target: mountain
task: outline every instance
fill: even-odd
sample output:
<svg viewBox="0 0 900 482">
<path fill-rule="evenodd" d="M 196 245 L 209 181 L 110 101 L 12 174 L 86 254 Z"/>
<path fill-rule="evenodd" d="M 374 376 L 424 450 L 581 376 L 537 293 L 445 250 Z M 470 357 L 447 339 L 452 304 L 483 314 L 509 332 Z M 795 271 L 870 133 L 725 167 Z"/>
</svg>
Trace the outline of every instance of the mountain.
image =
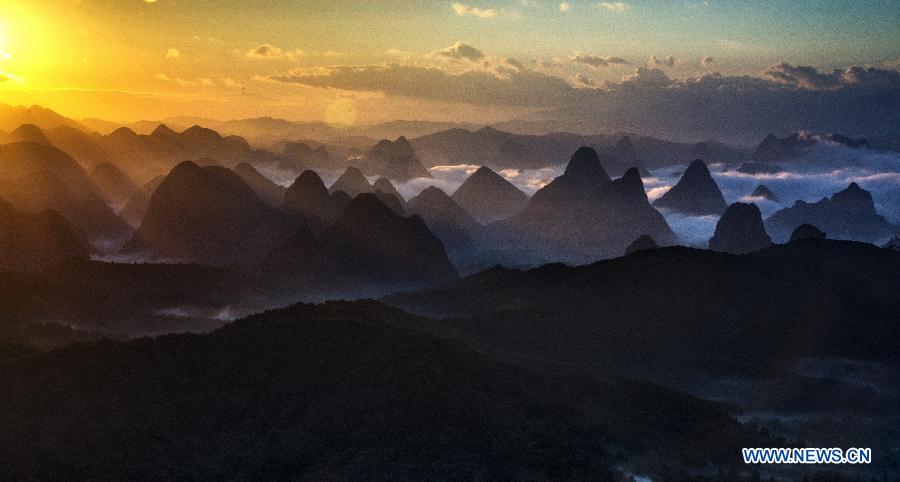
<svg viewBox="0 0 900 482">
<path fill-rule="evenodd" d="M 625 252 L 625 256 L 628 256 L 636 252 L 645 250 L 656 249 L 660 247 L 658 245 L 653 238 L 647 235 L 642 235 L 633 242 L 626 248 Z"/>
<path fill-rule="evenodd" d="M 386 194 L 394 195 L 401 203 L 406 202 L 402 196 L 390 180 L 384 177 L 380 177 L 373 183 L 372 187 L 375 192 L 380 191 Z"/>
<path fill-rule="evenodd" d="M 89 249 L 63 217 L 54 211 L 47 210 L 36 213 L 28 213 L 20 211 L 4 200 L 0 198 L 0 269 L 29 272 L 43 271 L 50 268 L 68 258 L 79 258 L 88 259 Z"/>
<path fill-rule="evenodd" d="M 517 134 L 491 127 L 485 127 L 474 131 L 461 128 L 454 128 L 414 138 L 410 141 L 425 166 L 470 164 L 483 165 L 496 169 L 535 169 L 565 164 L 568 160 L 568 154 L 583 146 L 590 146 L 599 152 L 612 173 L 619 174 L 631 167 L 637 167 L 641 170 L 682 163 L 687 159 L 694 158 L 695 144 L 671 142 L 633 134 L 619 135 L 587 135 L 559 132 L 538 135 L 530 134 Z M 739 162 L 745 158 L 744 151 L 718 143 L 706 142 L 706 152 L 710 153 L 708 159 L 718 162 Z"/>
<path fill-rule="evenodd" d="M 782 139 L 772 134 L 767 135 L 757 146 L 753 154 L 754 158 L 764 162 L 792 160 L 800 157 L 810 148 L 820 143 L 824 143 L 844 146 L 850 148 L 869 148 L 869 143 L 864 139 L 854 139 L 840 134 L 832 133 L 825 135 L 815 135 L 800 131 Z"/>
<path fill-rule="evenodd" d="M 455 202 L 479 222 L 485 224 L 498 220 L 508 218 L 520 212 L 528 203 L 528 196 L 503 177 L 486 166 L 482 166 L 466 179 L 451 196 Z"/>
<path fill-rule="evenodd" d="M 291 227 L 285 216 L 259 199 L 250 187 L 235 173 L 229 169 L 215 166 L 200 167 L 189 160 L 176 166 L 153 193 L 141 225 L 126 249 L 130 252 L 147 251 L 158 257 L 190 261 L 217 266 L 238 267 L 243 269 L 254 268 L 271 249 L 288 237 Z"/>
<path fill-rule="evenodd" d="M 64 152 L 48 145 L 23 142 L 0 145 L 0 191 L 5 199 L 18 209 L 31 212 L 38 212 L 48 209 L 58 212 L 78 231 L 92 240 L 120 238 L 130 233 L 128 226 L 117 217 L 101 197 L 99 188 L 92 183 L 84 169 Z"/>
<path fill-rule="evenodd" d="M 744 254 L 763 249 L 771 246 L 771 240 L 764 227 L 760 210 L 755 204 L 750 204 L 737 202 L 729 205 L 717 223 L 714 235 L 709 241 L 709 250 L 724 252 L 734 254 Z"/>
<path fill-rule="evenodd" d="M 825 198 L 815 203 L 796 201 L 792 207 L 781 209 L 770 216 L 766 221 L 766 228 L 775 240 L 787 240 L 794 229 L 801 224 L 811 224 L 822 229 L 833 239 L 851 239 L 870 242 L 876 242 L 887 239 L 897 232 L 898 227 L 891 224 L 882 216 L 877 214 L 871 194 L 854 182 L 844 190 L 834 194 L 831 198 Z"/>
<path fill-rule="evenodd" d="M 90 170 L 89 175 L 90 180 L 95 184 L 108 204 L 115 206 L 123 206 L 130 200 L 140 191 L 140 187 L 136 184 L 122 171 L 111 163 L 101 163 Z"/>
<path fill-rule="evenodd" d="M 63 116 L 49 109 L 37 105 L 27 106 L 10 106 L 0 102 L 0 131 L 10 132 L 24 124 L 29 124 L 34 125 L 43 130 L 51 129 L 62 126 L 66 126 L 79 129 L 85 129 L 81 124 L 69 118 Z"/>
<path fill-rule="evenodd" d="M 334 161 L 327 148 L 323 144 L 314 149 L 305 143 L 301 142 L 287 142 L 284 147 L 281 154 L 284 159 L 278 166 L 283 169 L 291 169 L 301 171 L 306 167 L 313 168 L 331 168 Z"/>
<path fill-rule="evenodd" d="M 621 255 L 629 244 L 641 235 L 647 234 L 665 246 L 674 243 L 675 237 L 665 220 L 648 202 L 641 178 L 636 168 L 629 169 L 621 178 L 611 181 L 604 171 L 595 150 L 584 147 L 576 151 L 563 174 L 535 193 L 524 210 L 511 218 L 493 223 L 487 227 L 484 241 L 491 243 L 499 249 L 510 249 L 533 253 L 539 259 L 581 263 Z"/>
<path fill-rule="evenodd" d="M 371 125 L 362 129 L 362 132 L 367 136 L 378 139 L 387 138 L 396 138 L 402 136 L 409 138 L 418 137 L 456 128 L 474 130 L 480 127 L 474 124 L 466 123 L 421 121 L 417 120 L 397 120 Z"/>
<path fill-rule="evenodd" d="M 433 186 L 430 186 L 408 201 L 407 206 L 410 213 L 420 216 L 434 235 L 442 241 L 448 250 L 457 250 L 466 247 L 471 241 L 469 233 L 474 232 L 479 226 L 473 217 L 462 208 L 449 196 L 443 191 Z"/>
<path fill-rule="evenodd" d="M 259 165 L 277 165 L 281 158 L 270 152 L 252 148 L 245 139 L 235 136 L 222 136 L 216 131 L 195 125 L 179 133 L 161 123 L 148 135 L 138 134 L 128 128 L 122 127 L 105 136 L 100 137 L 98 143 L 118 166 L 139 182 L 144 182 L 158 175 L 168 172 L 177 164 L 185 160 L 196 160 L 204 158 L 214 159 L 225 167 L 231 167 L 243 162 Z"/>
<path fill-rule="evenodd" d="M 285 192 L 283 204 L 285 209 L 322 228 L 334 221 L 341 209 L 331 198 L 325 184 L 316 172 L 309 170 L 303 172 Z"/>
<path fill-rule="evenodd" d="M 27 142 L 47 145 L 51 145 L 43 131 L 38 127 L 33 124 L 23 124 L 11 132 L 9 137 L 8 142 Z"/>
<path fill-rule="evenodd" d="M 367 286 L 414 286 L 431 285 L 456 278 L 457 274 L 441 243 L 428 229 L 419 217 L 403 217 L 388 207 L 374 194 L 365 193 L 357 196 L 319 236 L 305 231 L 296 234 L 270 253 L 264 265 L 268 272 L 286 273 L 312 280 L 321 285 L 332 282 L 342 286 L 350 286 L 362 289 Z"/>
<path fill-rule="evenodd" d="M 293 306 L 241 319 L 211 333 L 174 335 L 123 342 L 106 341 L 78 344 L 49 353 L 23 357 L 1 364 L 0 381 L 6 388 L 0 400 L 0 443 L 10 449 L 0 452 L 0 478 L 51 478 L 60 473 L 76 479 L 155 477 L 163 479 L 364 479 L 371 480 L 528 479 L 618 480 L 617 465 L 626 464 L 663 481 L 696 466 L 690 456 L 669 447 L 696 446 L 691 457 L 705 461 L 705 468 L 722 472 L 739 467 L 727 455 L 745 446 L 763 446 L 774 441 L 736 422 L 719 406 L 646 382 L 571 377 L 564 371 L 551 375 L 500 362 L 483 353 L 414 328 L 429 321 L 374 302 L 362 301 Z"/>
<path fill-rule="evenodd" d="M 284 202 L 284 196 L 286 188 L 270 180 L 249 163 L 243 162 L 236 165 L 233 169 L 241 178 L 256 193 L 259 198 L 274 207 L 281 207 Z"/>
<path fill-rule="evenodd" d="M 398 181 L 403 182 L 416 178 L 432 178 L 431 174 L 422 165 L 412 146 L 406 138 L 402 136 L 393 141 L 383 139 L 365 153 L 360 159 L 351 162 L 367 175 L 380 175 Z"/>
<path fill-rule="evenodd" d="M 757 198 L 761 198 L 766 200 L 775 202 L 779 202 L 778 197 L 766 186 L 760 183 L 751 194 L 751 197 Z"/>
<path fill-rule="evenodd" d="M 342 191 L 346 193 L 352 198 L 362 193 L 368 193 L 373 191 L 373 187 L 359 169 L 354 167 L 348 167 L 340 177 L 329 187 L 329 192 Z"/>
<path fill-rule="evenodd" d="M 810 239 L 824 239 L 828 236 L 815 226 L 808 224 L 801 224 L 793 231 L 788 242 L 792 242 Z"/>
<path fill-rule="evenodd" d="M 687 214 L 698 215 L 720 214 L 725 210 L 726 206 L 724 198 L 716 183 L 712 177 L 703 160 L 697 159 L 691 163 L 682 176 L 678 183 L 652 204 L 656 207 L 664 208 Z"/>
</svg>

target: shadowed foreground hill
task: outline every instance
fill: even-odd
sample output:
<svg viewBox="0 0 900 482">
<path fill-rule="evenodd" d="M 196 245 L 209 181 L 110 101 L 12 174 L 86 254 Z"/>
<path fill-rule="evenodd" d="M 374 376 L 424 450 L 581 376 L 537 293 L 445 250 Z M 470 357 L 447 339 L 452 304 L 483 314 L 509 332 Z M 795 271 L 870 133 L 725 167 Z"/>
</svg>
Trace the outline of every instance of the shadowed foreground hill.
<svg viewBox="0 0 900 482">
<path fill-rule="evenodd" d="M 895 342 L 900 336 L 896 315 L 900 309 L 900 254 L 857 242 L 812 239 L 774 247 L 742 256 L 678 247 L 656 249 L 580 267 L 549 265 L 527 271 L 494 268 L 465 278 L 441 290 L 390 297 L 388 302 L 413 312 L 436 316 L 480 316 L 457 324 L 465 334 L 489 339 L 492 346 L 573 361 L 604 363 L 612 359 L 632 366 L 637 361 L 668 360 L 677 365 L 707 359 L 704 369 L 717 369 L 711 361 L 718 358 L 728 366 L 758 366 L 759 359 L 775 364 L 795 356 L 841 356 L 898 361 Z"/>
<path fill-rule="evenodd" d="M 393 479 L 569 479 L 612 480 L 606 444 L 656 456 L 656 471 L 681 455 L 670 447 L 693 445 L 704 447 L 698 460 L 724 460 L 743 443 L 754 443 L 753 435 L 709 404 L 647 384 L 630 382 L 554 385 L 558 380 L 499 363 L 458 344 L 401 326 L 420 322 L 401 311 L 371 302 L 337 302 L 318 306 L 302 305 L 249 317 L 207 335 L 173 335 L 124 343 L 107 342 L 73 345 L 47 354 L 21 358 L 0 365 L 0 478 L 135 479 Z M 664 414 L 659 406 L 674 407 Z"/>
</svg>

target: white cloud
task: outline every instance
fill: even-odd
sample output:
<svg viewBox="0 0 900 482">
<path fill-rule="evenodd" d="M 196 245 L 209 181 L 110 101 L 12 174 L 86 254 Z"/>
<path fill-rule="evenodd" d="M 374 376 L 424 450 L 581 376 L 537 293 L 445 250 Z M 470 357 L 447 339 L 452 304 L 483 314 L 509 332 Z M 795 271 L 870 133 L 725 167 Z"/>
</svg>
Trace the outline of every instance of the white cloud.
<svg viewBox="0 0 900 482">
<path fill-rule="evenodd" d="M 456 60 L 463 60 L 476 61 L 482 59 L 484 56 L 483 52 L 476 48 L 462 41 L 457 41 L 454 45 L 438 51 L 433 54 L 440 57 L 444 57 Z"/>
<path fill-rule="evenodd" d="M 471 15 L 480 18 L 489 18 L 496 17 L 498 13 L 496 9 L 493 8 L 483 9 L 466 5 L 461 3 L 456 2 L 452 6 L 455 13 L 460 16 Z"/>
<path fill-rule="evenodd" d="M 595 68 L 605 68 L 617 65 L 627 65 L 628 63 L 625 59 L 618 57 L 614 57 L 608 56 L 604 57 L 586 54 L 582 54 L 577 52 L 572 55 L 570 60 L 575 63 L 588 65 Z"/>
<path fill-rule="evenodd" d="M 623 12 L 631 9 L 630 5 L 623 2 L 599 2 L 594 5 L 600 8 L 618 12 Z"/>
<path fill-rule="evenodd" d="M 676 58 L 671 55 L 668 56 L 664 59 L 660 59 L 654 55 L 651 55 L 646 65 L 650 68 L 674 67 L 676 63 Z"/>
<path fill-rule="evenodd" d="M 560 12 L 566 12 L 570 11 L 573 7 L 571 3 L 567 2 L 563 2 L 561 3 L 560 3 L 558 8 Z"/>
<path fill-rule="evenodd" d="M 165 54 L 165 58 L 169 59 L 174 58 L 180 58 L 181 54 L 179 50 L 174 48 L 169 48 Z"/>
</svg>

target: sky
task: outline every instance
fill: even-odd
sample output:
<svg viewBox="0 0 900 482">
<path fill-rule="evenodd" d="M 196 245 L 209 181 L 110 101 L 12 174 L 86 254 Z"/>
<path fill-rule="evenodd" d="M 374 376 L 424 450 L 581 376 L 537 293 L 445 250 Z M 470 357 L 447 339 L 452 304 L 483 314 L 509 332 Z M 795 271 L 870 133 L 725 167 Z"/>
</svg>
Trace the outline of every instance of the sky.
<svg viewBox="0 0 900 482">
<path fill-rule="evenodd" d="M 779 88 L 833 92 L 848 87 L 897 88 L 882 71 L 895 72 L 900 65 L 900 1 L 652 1 L 648 0 L 551 2 L 539 0 L 381 1 L 5 0 L 0 5 L 0 101 L 10 104 L 41 104 L 71 116 L 127 121 L 187 115 L 224 119 L 264 116 L 354 124 L 400 119 L 453 120 L 487 123 L 552 115 L 574 121 L 590 117 L 586 105 L 605 115 L 623 115 L 621 122 L 608 128 L 640 127 L 648 113 L 635 114 L 633 104 L 674 103 L 667 96 L 685 82 L 716 75 L 723 79 L 759 78 Z M 868 68 L 868 76 L 839 74 L 852 66 Z M 665 87 L 667 94 L 644 92 Z M 784 128 L 803 127 L 800 119 Z"/>
</svg>

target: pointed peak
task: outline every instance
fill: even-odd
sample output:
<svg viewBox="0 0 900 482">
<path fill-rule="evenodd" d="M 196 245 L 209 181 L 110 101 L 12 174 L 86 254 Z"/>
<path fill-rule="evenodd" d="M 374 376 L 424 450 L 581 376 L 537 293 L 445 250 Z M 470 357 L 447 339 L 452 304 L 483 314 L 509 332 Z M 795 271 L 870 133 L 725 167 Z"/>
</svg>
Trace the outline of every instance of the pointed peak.
<svg viewBox="0 0 900 482">
<path fill-rule="evenodd" d="M 137 137 L 136 132 L 129 128 L 124 126 L 116 129 L 108 135 L 111 137 L 128 138 Z"/>
<path fill-rule="evenodd" d="M 165 124 L 160 124 L 152 131 L 151 136 L 155 137 L 162 136 L 167 136 L 176 135 L 177 133 Z"/>
<path fill-rule="evenodd" d="M 687 170 L 687 171 L 694 170 L 700 170 L 704 171 L 708 173 L 709 171 L 707 166 L 703 160 L 699 159 L 695 159 L 695 160 L 691 162 Z"/>
<path fill-rule="evenodd" d="M 314 171 L 310 170 L 305 170 L 294 181 L 293 185 L 304 186 L 322 186 L 324 189 L 324 183 L 322 179 L 319 174 Z"/>
</svg>

